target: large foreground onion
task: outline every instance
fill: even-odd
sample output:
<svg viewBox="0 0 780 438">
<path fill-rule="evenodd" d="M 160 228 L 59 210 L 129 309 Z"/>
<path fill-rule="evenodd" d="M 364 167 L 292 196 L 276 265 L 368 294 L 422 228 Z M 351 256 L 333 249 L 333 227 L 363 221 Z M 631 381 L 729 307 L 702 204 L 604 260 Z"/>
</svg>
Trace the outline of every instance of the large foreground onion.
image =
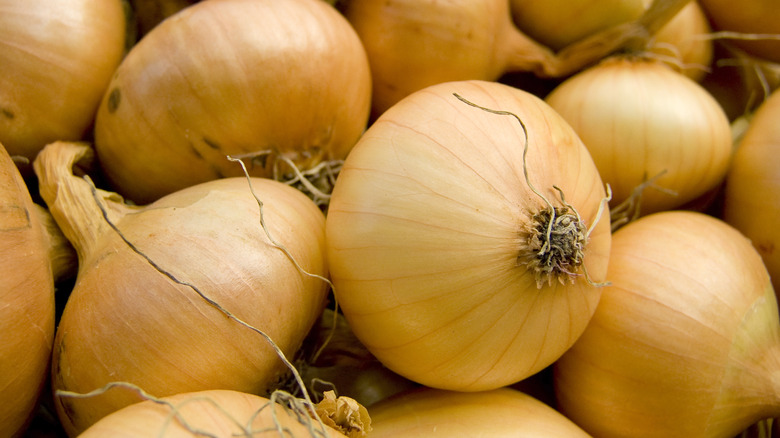
<svg viewBox="0 0 780 438">
<path fill-rule="evenodd" d="M 0 140 L 11 155 L 23 155 L 31 160 L 47 143 L 57 140 L 80 140 L 92 125 L 98 105 L 112 75 L 120 61 L 125 48 L 125 17 L 121 0 L 70 0 L 53 2 L 46 0 L 1 0 L 0 5 L 0 102 Z"/>
<path fill-rule="evenodd" d="M 505 437 L 530 438 L 589 438 L 588 434 L 553 408 L 522 392 L 508 388 L 479 392 L 457 392 L 425 388 L 419 388 L 389 398 L 370 407 L 373 429 L 369 436 L 373 438 L 403 437 L 407 438 L 448 437 L 488 437 L 501 438 Z"/>
<path fill-rule="evenodd" d="M 608 272 L 612 285 L 605 290 L 589 326 L 570 350 L 555 365 L 556 392 L 561 411 L 595 437 L 733 437 L 756 421 L 780 415 L 780 324 L 776 299 L 767 273 L 757 252 L 743 235 L 723 221 L 701 213 L 676 211 L 652 214 L 630 223 L 614 233 Z"/>
<path fill-rule="evenodd" d="M 105 417 L 81 434 L 80 438 L 145 438 L 159 436 L 170 438 L 191 438 L 204 436 L 219 437 L 244 436 L 249 437 L 279 436 L 336 438 L 346 436 L 331 427 L 319 423 L 305 412 L 294 411 L 282 403 L 251 394 L 227 390 L 207 390 L 178 394 L 160 399 L 152 399 L 128 406 Z M 285 430 L 284 435 L 278 430 Z"/>
<path fill-rule="evenodd" d="M 119 67 L 99 108 L 95 129 L 95 145 L 100 162 L 115 190 L 138 203 L 147 203 L 176 190 L 216 178 L 241 175 L 241 169 L 226 160 L 225 155 L 263 154 L 250 171 L 256 176 L 270 176 L 280 156 L 293 161 L 300 170 L 309 170 L 321 162 L 343 158 L 365 128 L 370 108 L 370 75 L 366 55 L 360 40 L 344 17 L 323 0 L 223 0 L 200 2 L 185 9 L 159 24 L 132 49 Z M 291 172 L 291 167 L 280 165 L 282 172 Z"/>
<path fill-rule="evenodd" d="M 697 83 L 658 61 L 632 57 L 613 57 L 568 79 L 546 96 L 546 101 L 568 121 L 588 148 L 604 181 L 614 189 L 613 206 L 626 201 L 638 186 L 655 177 L 654 186 L 662 189 L 647 188 L 642 195 L 642 212 L 647 213 L 680 207 L 718 186 L 727 173 L 732 151 L 730 124 L 723 110 L 715 99 Z"/>
<path fill-rule="evenodd" d="M 780 293 L 780 229 L 777 222 L 780 217 L 780 122 L 780 91 L 776 91 L 760 107 L 752 118 L 748 129 L 739 144 L 727 177 L 727 182 L 724 194 L 723 213 L 724 219 L 750 238 L 763 260 L 772 279 L 775 291 Z"/>
<path fill-rule="evenodd" d="M 367 131 L 347 158 L 335 187 L 326 223 L 328 255 L 336 296 L 355 335 L 389 368 L 412 380 L 434 387 L 474 391 L 507 385 L 531 375 L 553 362 L 571 345 L 585 327 L 599 299 L 600 288 L 587 280 L 604 281 L 610 241 L 609 221 L 598 216 L 605 192 L 592 160 L 573 130 L 543 101 L 524 91 L 494 82 L 468 81 L 438 84 L 409 95 L 382 115 Z M 455 92 L 477 105 L 516 114 L 528 129 L 527 176 L 538 193 L 534 193 L 524 175 L 524 131 L 517 119 L 473 107 L 452 96 Z M 555 241 L 548 239 L 549 206 L 542 196 L 556 207 Z M 583 224 L 563 214 L 564 203 L 554 185 L 564 192 L 569 214 L 578 211 Z M 548 260 L 543 241 L 553 242 L 557 256 Z M 582 228 L 595 227 L 588 238 Z"/>
<path fill-rule="evenodd" d="M 295 352 L 322 311 L 327 291 L 326 282 L 299 271 L 292 259 L 309 274 L 328 275 L 324 259 L 324 216 L 317 206 L 299 190 L 269 179 L 252 179 L 252 187 L 264 204 L 264 220 L 269 234 L 289 252 L 289 256 L 266 237 L 256 201 L 245 178 L 229 178 L 211 181 L 176 192 L 142 208 L 123 205 L 115 193 L 94 191 L 85 180 L 73 174 L 79 161 L 86 159 L 91 150 L 83 144 L 57 143 L 46 146 L 33 165 L 41 181 L 41 193 L 58 223 L 79 254 L 78 276 L 62 315 L 55 338 L 52 371 L 52 389 L 86 393 L 114 381 L 130 382 L 159 397 L 182 392 L 220 388 L 263 394 L 286 372 L 278 355 L 261 335 L 239 321 L 264 332 L 288 358 Z M 119 391 L 85 399 L 55 397 L 57 411 L 67 432 L 73 436 L 108 413 L 139 400 L 135 395 Z"/>
<path fill-rule="evenodd" d="M 26 185 L 7 151 L 0 144 L 0 252 L 3 258 L 0 279 L 0 436 L 15 436 L 23 431 L 37 404 L 39 395 L 46 379 L 54 334 L 54 281 L 49 259 L 49 240 Z"/>
</svg>

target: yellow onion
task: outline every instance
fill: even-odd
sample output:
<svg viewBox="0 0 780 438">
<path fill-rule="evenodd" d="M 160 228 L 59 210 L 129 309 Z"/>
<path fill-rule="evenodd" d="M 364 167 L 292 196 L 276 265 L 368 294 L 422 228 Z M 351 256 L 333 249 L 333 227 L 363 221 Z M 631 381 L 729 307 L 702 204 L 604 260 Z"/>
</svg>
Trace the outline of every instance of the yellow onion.
<svg viewBox="0 0 780 438">
<path fill-rule="evenodd" d="M 542 100 L 522 90 L 490 81 L 459 81 L 434 85 L 409 95 L 384 113 L 366 132 L 348 156 L 334 188 L 326 222 L 327 250 L 335 296 L 355 336 L 389 369 L 415 382 L 438 388 L 473 391 L 491 389 L 518 381 L 548 366 L 570 346 L 585 327 L 600 297 L 600 282 L 604 281 L 610 241 L 609 221 L 599 215 L 606 193 L 592 160 L 574 131 Z M 511 116 L 491 113 L 460 100 L 453 93 L 478 106 L 515 114 L 523 123 Z M 549 221 L 553 205 L 555 220 Z"/>
<path fill-rule="evenodd" d="M 731 34 L 730 42 L 753 55 L 774 62 L 780 62 L 780 9 L 774 0 L 753 0 L 739 4 L 736 8 L 734 3 L 727 0 L 698 0 L 712 22 L 715 31 L 724 31 Z"/>
<path fill-rule="evenodd" d="M 0 277 L 0 389 L 0 436 L 21 436 L 37 405 L 38 399 L 46 379 L 54 334 L 55 307 L 54 302 L 54 282 L 49 256 L 49 239 L 26 185 L 7 151 L 0 144 L 0 246 L 0 252 L 3 256 L 2 273 Z"/>
<path fill-rule="evenodd" d="M 132 383 L 159 397 L 187 391 L 222 388 L 261 394 L 275 386 L 286 371 L 278 354 L 256 329 L 268 336 L 284 355 L 291 358 L 323 309 L 327 291 L 326 282 L 310 275 L 328 275 L 324 259 L 324 217 L 320 209 L 301 192 L 280 182 L 260 178 L 252 179 L 252 188 L 264 205 L 262 218 L 246 178 L 228 178 L 210 181 L 178 191 L 146 206 L 126 206 L 115 193 L 99 191 L 76 174 L 92 150 L 84 144 L 59 142 L 48 145 L 34 162 L 42 196 L 58 224 L 78 252 L 79 266 L 76 281 L 66 304 L 55 336 L 52 369 L 52 389 L 86 393 L 115 380 Z M 58 414 L 69 436 L 76 434 L 107 414 L 139 399 L 131 394 L 113 392 L 86 399 L 54 397 Z"/>
<path fill-rule="evenodd" d="M 780 291 L 780 231 L 777 226 L 777 221 L 780 216 L 780 125 L 778 121 L 780 117 L 780 92 L 775 91 L 759 108 L 752 118 L 745 134 L 738 146 L 728 173 L 723 202 L 723 218 L 750 238 L 763 260 L 772 279 L 775 292 Z"/>
<path fill-rule="evenodd" d="M 98 111 L 95 129 L 95 146 L 101 165 L 114 189 L 136 203 L 147 203 L 176 190 L 213 179 L 241 175 L 241 168 L 225 159 L 226 155 L 255 155 L 261 158 L 250 170 L 254 176 L 272 176 L 282 157 L 291 160 L 303 172 L 322 162 L 342 159 L 365 128 L 370 107 L 370 75 L 365 52 L 357 35 L 343 16 L 331 6 L 320 0 L 223 0 L 199 2 L 166 19 L 146 35 L 129 53 L 117 69 Z M 281 173 L 291 172 L 290 167 L 281 165 Z"/>
<path fill-rule="evenodd" d="M 531 37 L 554 50 L 559 50 L 584 38 L 611 27 L 638 19 L 653 0 L 549 0 L 545 1 L 527 0 L 510 0 L 512 16 L 513 20 L 520 29 Z"/>
<path fill-rule="evenodd" d="M 658 61 L 644 58 L 618 56 L 608 59 L 570 78 L 558 86 L 546 97 L 546 101 L 568 121 L 587 147 L 603 179 L 613 190 L 613 206 L 628 200 L 637 187 L 652 179 L 653 187 L 645 189 L 642 195 L 641 212 L 647 213 L 680 207 L 716 188 L 726 175 L 732 151 L 730 123 L 721 106 L 702 86 Z"/>
<path fill-rule="evenodd" d="M 228 390 L 206 390 L 173 395 L 159 399 L 150 399 L 123 408 L 101 419 L 79 436 L 83 438 L 144 438 L 158 436 L 169 438 L 185 438 L 206 436 L 219 437 L 244 436 L 248 437 L 281 436 L 279 430 L 285 430 L 285 436 L 298 437 L 346 437 L 342 433 L 307 416 L 308 411 L 294 410 L 279 401 L 251 394 Z"/>
<path fill-rule="evenodd" d="M 604 289 L 601 300 L 588 327 L 577 342 L 555 365 L 555 389 L 560 411 L 595 437 L 733 437 L 756 421 L 780 414 L 780 322 L 775 295 L 764 265 L 748 239 L 720 219 L 698 212 L 670 211 L 644 216 L 616 231 L 613 237 L 608 274 L 612 285 Z"/>
<path fill-rule="evenodd" d="M 351 0 L 345 4 L 344 13 L 359 35 L 366 49 L 371 66 L 373 93 L 373 113 L 375 117 L 382 113 L 399 100 L 414 91 L 441 82 L 472 79 L 477 80 L 495 80 L 507 72 L 532 70 L 537 65 L 550 62 L 553 55 L 548 49 L 531 40 L 517 29 L 511 21 L 507 0 L 460 0 L 443 2 L 432 0 L 404 0 L 389 2 L 369 0 Z"/>
<path fill-rule="evenodd" d="M 714 57 L 714 44 L 708 36 L 711 31 L 709 22 L 698 1 L 691 1 L 654 34 L 649 45 L 649 51 L 658 55 L 670 65 L 692 79 L 700 82 L 710 70 L 710 66 Z"/>
<path fill-rule="evenodd" d="M 587 438 L 588 434 L 553 408 L 522 392 L 507 387 L 481 392 L 457 392 L 427 388 L 421 388 L 397 395 L 372 406 L 369 410 L 372 422 L 371 438 L 392 437 L 489 437 L 548 438 L 552 437 Z"/>
<path fill-rule="evenodd" d="M 53 2 L 46 0 L 1 0 L 0 5 L 0 102 L 0 140 L 10 154 L 24 156 L 31 160 L 47 143 L 57 140 L 80 140 L 92 125 L 98 105 L 112 75 L 120 61 L 125 48 L 125 18 L 122 2 L 118 0 L 70 0 Z"/>
</svg>

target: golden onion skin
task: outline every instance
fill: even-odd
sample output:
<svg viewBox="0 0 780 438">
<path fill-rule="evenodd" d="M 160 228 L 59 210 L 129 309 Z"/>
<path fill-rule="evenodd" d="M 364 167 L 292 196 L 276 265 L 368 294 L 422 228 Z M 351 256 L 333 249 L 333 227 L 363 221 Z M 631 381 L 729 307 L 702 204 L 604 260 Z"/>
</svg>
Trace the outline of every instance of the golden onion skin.
<svg viewBox="0 0 780 438">
<path fill-rule="evenodd" d="M 593 281 L 604 281 L 610 241 L 609 220 L 596 220 L 605 192 L 589 154 L 573 131 L 546 103 L 524 91 L 494 82 L 464 81 L 438 84 L 419 91 L 400 101 L 375 122 L 348 156 L 333 193 L 326 223 L 328 256 L 336 297 L 354 333 L 379 360 L 398 374 L 425 385 L 446 389 L 475 391 L 504 386 L 527 377 L 553 362 L 573 343 L 587 323 L 599 299 L 600 287 L 588 283 L 581 270 L 573 280 L 543 282 L 539 288 L 533 271 L 517 259 L 529 255 L 526 239 L 536 213 L 546 208 L 545 202 L 529 188 L 523 173 L 523 130 L 515 118 L 488 113 L 456 99 L 453 92 L 479 105 L 516 113 L 529 129 L 528 172 L 533 186 L 560 207 L 557 185 L 588 226 L 596 224 L 585 248 L 584 265 Z"/>
</svg>

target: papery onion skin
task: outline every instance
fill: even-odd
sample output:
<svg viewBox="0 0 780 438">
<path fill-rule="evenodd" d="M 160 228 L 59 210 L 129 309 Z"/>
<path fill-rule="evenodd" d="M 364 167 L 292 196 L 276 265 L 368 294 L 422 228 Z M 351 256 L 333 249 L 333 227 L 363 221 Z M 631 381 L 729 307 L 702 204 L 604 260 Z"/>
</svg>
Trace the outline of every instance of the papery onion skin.
<svg viewBox="0 0 780 438">
<path fill-rule="evenodd" d="M 48 242 L 43 226 L 34 210 L 35 206 L 24 180 L 6 150 L 0 144 L 0 246 L 0 252 L 3 256 L 2 273 L 0 277 L 0 392 L 0 436 L 8 437 L 21 436 L 35 409 L 47 376 L 54 332 L 55 309 L 54 298 L 54 279 L 49 261 Z"/>
<path fill-rule="evenodd" d="M 107 223 L 99 212 L 66 210 L 75 206 L 98 208 L 84 181 L 75 176 L 64 181 L 51 178 L 48 152 L 65 150 L 70 160 L 86 151 L 84 145 L 57 144 L 48 145 L 35 162 L 45 200 L 78 252 L 80 265 L 77 279 L 64 310 L 55 336 L 52 370 L 52 389 L 86 393 L 113 381 L 130 382 L 159 397 L 187 391 L 222 388 L 261 394 L 273 387 L 286 370 L 275 352 L 261 335 L 227 316 L 225 310 L 268 335 L 288 358 L 297 350 L 324 307 L 328 287 L 322 279 L 304 275 L 284 252 L 269 242 L 261 226 L 259 208 L 244 177 L 214 180 L 184 189 L 150 204 L 115 216 L 121 206 L 108 201 L 106 208 L 126 242 Z M 324 259 L 324 216 L 320 209 L 300 191 L 277 181 L 255 177 L 251 184 L 264 205 L 264 219 L 271 237 L 285 247 L 305 272 L 326 277 L 328 269 Z M 139 399 L 131 393 L 113 392 L 85 399 L 55 398 L 58 415 L 69 436 L 74 436 L 105 415 Z M 199 292 L 216 304 L 210 303 Z"/>
<path fill-rule="evenodd" d="M 216 2 L 200 2 L 183 10 L 159 24 L 132 49 L 119 67 L 103 99 L 96 118 L 95 145 L 101 165 L 114 189 L 139 204 L 146 204 L 176 190 L 216 178 L 241 175 L 241 170 L 224 156 L 272 151 L 270 164 L 274 154 L 288 156 L 304 171 L 324 160 L 336 160 L 344 157 L 365 128 L 370 108 L 370 73 L 365 51 L 357 35 L 340 13 L 322 0 L 224 0 Z M 256 164 L 250 169 L 253 176 L 272 176 L 269 168 Z"/>
<path fill-rule="evenodd" d="M 722 182 L 728 169 L 732 153 L 731 133 L 728 118 L 716 100 L 697 83 L 656 60 L 642 58 L 617 56 L 606 60 L 570 78 L 554 89 L 545 99 L 574 129 L 590 151 L 602 178 L 613 190 L 613 206 L 628 199 L 634 190 L 646 181 L 655 178 L 653 185 L 662 189 L 647 188 L 642 192 L 641 212 L 645 214 L 680 207 L 715 188 Z"/>
<path fill-rule="evenodd" d="M 79 436 L 83 438 L 102 438 L 106 437 L 127 438 L 146 438 L 152 436 L 164 436 L 168 438 L 191 438 L 205 435 L 224 437 L 245 435 L 249 429 L 254 432 L 251 437 L 278 436 L 277 424 L 284 428 L 290 436 L 300 437 L 311 436 L 309 425 L 301 423 L 293 414 L 280 404 L 270 405 L 270 401 L 266 398 L 242 392 L 226 390 L 208 390 L 179 394 L 163 398 L 162 401 L 172 404 L 174 408 L 149 400 L 124 408 L 105 417 L 96 423 Z M 321 426 L 313 419 L 309 418 L 315 431 L 325 434 L 319 436 L 336 438 L 346 436 L 327 426 Z M 174 410 L 180 417 L 176 419 L 171 417 Z M 272 409 L 276 412 L 278 423 L 272 416 Z"/>
<path fill-rule="evenodd" d="M 390 369 L 414 381 L 437 388 L 474 391 L 505 386 L 544 368 L 566 350 L 585 327 L 598 301 L 600 287 L 588 284 L 581 271 L 573 283 L 553 281 L 538 288 L 533 272 L 520 262 L 532 216 L 547 205 L 529 189 L 523 175 L 523 132 L 517 120 L 476 109 L 454 98 L 453 91 L 476 104 L 517 114 L 529 129 L 528 170 L 531 183 L 558 207 L 560 195 L 551 187 L 557 184 L 588 226 L 596 224 L 585 249 L 584 263 L 593 281 L 604 281 L 610 238 L 608 220 L 595 221 L 605 191 L 588 152 L 567 124 L 541 100 L 524 91 L 495 82 L 465 81 L 438 84 L 414 93 L 393 106 L 370 127 L 348 157 L 334 189 L 326 223 L 328 259 L 337 300 L 356 336 Z"/>
<path fill-rule="evenodd" d="M 372 418 L 372 430 L 369 436 L 378 438 L 385 437 L 490 437 L 547 438 L 551 437 L 588 438 L 588 434 L 553 408 L 522 392 L 507 387 L 481 392 L 459 392 L 420 388 L 394 396 L 368 408 Z"/>
<path fill-rule="evenodd" d="M 780 292 L 780 228 L 776 225 L 780 214 L 780 125 L 778 121 L 780 117 L 780 92 L 774 92 L 759 108 L 750 120 L 750 124 L 737 148 L 727 176 L 723 199 L 723 218 L 750 238 L 763 260 L 772 279 L 775 292 Z"/>
<path fill-rule="evenodd" d="M 46 0 L 2 0 L 0 4 L 0 64 L 2 71 L 0 78 L 0 140 L 11 155 L 21 155 L 33 160 L 40 149 L 50 142 L 57 140 L 78 140 L 84 137 L 94 121 L 95 113 L 113 72 L 121 60 L 125 49 L 125 18 L 122 2 L 118 0 L 72 0 L 53 2 Z"/>
<path fill-rule="evenodd" d="M 777 416 L 779 407 L 777 373 L 780 368 L 780 324 L 774 292 L 760 257 L 743 235 L 721 220 L 698 212 L 671 211 L 648 215 L 628 224 L 616 231 L 613 237 L 608 274 L 612 285 L 604 290 L 601 301 L 588 327 L 580 338 L 555 365 L 555 388 L 560 411 L 595 437 L 733 437 L 760 419 Z"/>
</svg>

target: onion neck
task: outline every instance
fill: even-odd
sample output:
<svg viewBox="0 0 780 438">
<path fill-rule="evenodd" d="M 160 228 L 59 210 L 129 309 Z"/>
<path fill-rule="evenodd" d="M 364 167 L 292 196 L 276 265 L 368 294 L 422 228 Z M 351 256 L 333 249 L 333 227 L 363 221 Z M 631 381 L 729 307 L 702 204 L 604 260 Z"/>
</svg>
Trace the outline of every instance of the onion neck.
<svg viewBox="0 0 780 438">
<path fill-rule="evenodd" d="M 80 263 L 87 258 L 103 235 L 112 231 L 106 218 L 115 223 L 134 208 L 124 204 L 122 199 L 118 194 L 97 189 L 90 179 L 76 175 L 80 165 L 89 167 L 93 160 L 94 152 L 87 144 L 78 142 L 56 142 L 46 146 L 38 155 L 33 166 L 39 182 L 39 191 L 51 214 L 63 235 L 76 251 Z"/>
</svg>

